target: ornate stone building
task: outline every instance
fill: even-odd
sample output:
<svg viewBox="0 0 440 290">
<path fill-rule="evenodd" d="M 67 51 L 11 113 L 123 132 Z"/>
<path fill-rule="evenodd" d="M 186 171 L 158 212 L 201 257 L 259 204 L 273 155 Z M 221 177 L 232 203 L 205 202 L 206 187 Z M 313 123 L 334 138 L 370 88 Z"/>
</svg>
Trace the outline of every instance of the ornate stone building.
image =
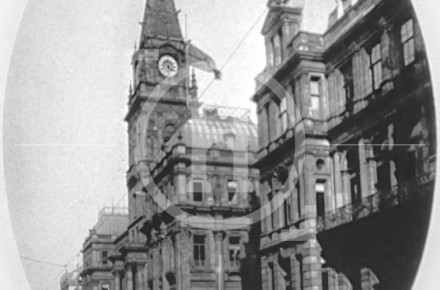
<svg viewBox="0 0 440 290">
<path fill-rule="evenodd" d="M 127 208 L 113 208 L 105 208 L 101 210 L 97 224 L 90 230 L 90 234 L 85 240 L 82 247 L 83 263 L 82 270 L 80 274 L 82 283 L 82 290 L 109 290 L 113 289 L 114 278 L 111 271 L 112 263 L 109 256 L 115 251 L 115 240 L 126 231 L 128 224 L 128 213 Z"/>
<path fill-rule="evenodd" d="M 78 267 L 78 268 L 72 271 L 67 271 L 61 276 L 60 281 L 60 289 L 63 290 L 82 290 L 82 280 L 80 276 L 80 274 L 82 271 L 82 267 Z"/>
<path fill-rule="evenodd" d="M 187 290 L 192 289 L 263 290 L 410 289 L 420 261 L 428 226 L 432 200 L 436 154 L 433 98 L 427 61 L 421 32 L 409 0 L 342 0 L 331 14 L 325 31 L 310 30 L 306 25 L 307 0 L 268 0 L 269 11 L 262 29 L 267 53 L 267 67 L 257 78 L 257 88 L 252 100 L 257 104 L 258 126 L 251 123 L 247 111 L 202 105 L 197 100 L 197 84 L 194 74 L 190 75 L 189 65 L 217 72 L 211 58 L 183 39 L 174 0 L 148 0 L 139 45 L 133 57 L 134 86 L 130 88 L 128 113 L 129 169 L 126 176 L 129 207 L 125 225 L 112 235 L 99 233 L 96 226 L 84 244 L 83 287 L 87 290 Z"/>
<path fill-rule="evenodd" d="M 253 230 L 253 219 L 247 215 L 259 204 L 256 192 L 258 173 L 251 165 L 255 163 L 255 153 L 257 149 L 257 127 L 249 121 L 249 112 L 230 108 L 202 106 L 197 100 L 197 84 L 194 74 L 190 76 L 189 65 L 206 69 L 218 74 L 211 58 L 183 39 L 174 2 L 170 0 L 148 0 L 147 3 L 139 47 L 133 56 L 134 86 L 130 91 L 128 113 L 125 119 L 128 123 L 129 145 L 129 169 L 127 175 L 127 183 L 129 199 L 129 223 L 126 231 L 114 241 L 114 251 L 111 256 L 113 277 L 112 290 L 203 289 L 249 289 L 259 284 L 257 263 L 258 244 L 254 245 L 250 240 L 258 242 L 258 231 Z"/>
<path fill-rule="evenodd" d="M 263 290 L 304 289 L 410 289 L 421 258 L 430 216 L 436 160 L 435 119 L 430 77 L 421 31 L 409 0 L 342 0 L 330 16 L 327 30 L 323 33 L 312 33 L 301 29 L 302 13 L 307 1 L 268 1 L 269 11 L 263 30 L 267 51 L 267 68 L 257 79 L 257 90 L 253 98 L 258 107 L 259 145 L 257 166 L 261 174 L 259 195 L 264 212 L 260 249 Z"/>
</svg>

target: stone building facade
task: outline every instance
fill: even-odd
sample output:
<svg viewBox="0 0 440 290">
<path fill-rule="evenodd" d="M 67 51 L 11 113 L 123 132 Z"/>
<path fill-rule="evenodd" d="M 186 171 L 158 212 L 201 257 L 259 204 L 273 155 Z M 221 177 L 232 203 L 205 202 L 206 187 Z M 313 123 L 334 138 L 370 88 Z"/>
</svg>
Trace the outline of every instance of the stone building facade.
<svg viewBox="0 0 440 290">
<path fill-rule="evenodd" d="M 99 218 L 97 224 L 90 230 L 90 234 L 85 240 L 82 247 L 83 263 L 82 270 L 80 274 L 81 278 L 81 285 L 83 290 L 109 290 L 113 289 L 114 278 L 111 271 L 113 265 L 110 257 L 115 250 L 115 240 L 126 231 L 128 224 L 128 212 L 127 208 L 118 208 L 113 207 L 109 208 L 103 208 L 99 214 Z"/>
<path fill-rule="evenodd" d="M 76 267 L 78 268 L 72 271 L 67 271 L 61 276 L 60 281 L 60 289 L 63 290 L 82 290 L 82 279 L 80 275 L 82 271 L 82 267 Z"/>
<path fill-rule="evenodd" d="M 249 112 L 230 108 L 203 106 L 197 101 L 197 83 L 194 74 L 190 75 L 189 69 L 191 49 L 198 55 L 204 54 L 183 40 L 174 0 L 148 0 L 146 7 L 139 47 L 133 57 L 134 87 L 130 90 L 128 114 L 125 119 L 128 124 L 129 146 L 129 169 L 127 175 L 129 210 L 129 223 L 126 231 L 114 241 L 114 251 L 111 256 L 113 277 L 112 290 L 132 290 L 147 289 L 151 290 L 196 289 L 249 289 L 260 282 L 252 277 L 259 274 L 259 270 L 252 272 L 257 264 L 258 245 L 252 244 L 251 240 L 258 242 L 258 231 L 253 230 L 253 219 L 247 216 L 258 204 L 256 189 L 258 182 L 258 171 L 249 165 L 254 164 L 257 147 L 257 127 L 249 121 Z"/>
<path fill-rule="evenodd" d="M 302 11 L 308 1 L 268 1 L 269 11 L 263 30 L 267 51 L 267 68 L 257 79 L 257 90 L 253 98 L 258 107 L 259 146 L 257 166 L 261 173 L 259 196 L 266 211 L 263 218 L 260 250 L 263 290 L 305 289 L 410 289 L 420 261 L 429 221 L 436 161 L 435 120 L 430 76 L 421 32 L 410 1 L 380 0 L 342 0 L 329 18 L 328 28 L 323 34 L 311 33 L 301 29 Z"/>
<path fill-rule="evenodd" d="M 87 290 L 197 290 L 206 289 L 263 290 L 410 289 L 420 261 L 429 221 L 435 172 L 436 152 L 433 98 L 427 61 L 421 32 L 409 0 L 341 0 L 329 17 L 328 26 L 324 32 L 309 31 L 303 26 L 306 0 L 268 1 L 269 11 L 262 29 L 267 53 L 267 67 L 257 78 L 256 91 L 252 98 L 257 107 L 258 125 L 252 124 L 244 111 L 201 105 L 197 99 L 197 80 L 190 71 L 189 44 L 183 39 L 174 0 L 148 0 L 139 45 L 133 56 L 133 85 L 130 89 L 128 109 L 129 165 L 126 178 L 129 208 L 125 226 L 109 237 L 92 231 L 84 244 L 83 288 Z"/>
</svg>

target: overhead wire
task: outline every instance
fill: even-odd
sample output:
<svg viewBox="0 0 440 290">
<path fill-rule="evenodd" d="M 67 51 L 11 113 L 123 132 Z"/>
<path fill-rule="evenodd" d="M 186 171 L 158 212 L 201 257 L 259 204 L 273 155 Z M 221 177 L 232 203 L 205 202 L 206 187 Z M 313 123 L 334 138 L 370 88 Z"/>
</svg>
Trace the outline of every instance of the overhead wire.
<svg viewBox="0 0 440 290">
<path fill-rule="evenodd" d="M 224 71 L 223 70 L 235 55 L 249 36 L 253 30 L 257 25 L 262 17 L 266 14 L 267 8 L 264 9 L 264 10 L 259 16 L 254 23 L 243 37 L 235 48 L 231 53 L 222 66 L 221 65 L 220 71 Z M 209 89 L 215 81 L 215 77 L 211 79 L 211 80 L 201 94 L 198 100 L 202 100 L 205 94 Z"/>
<path fill-rule="evenodd" d="M 42 260 L 28 257 L 22 256 L 20 256 L 20 259 L 33 262 L 36 263 L 43 264 L 51 266 L 60 267 L 64 268 L 68 265 L 64 264 L 64 265 L 52 262 Z"/>
</svg>

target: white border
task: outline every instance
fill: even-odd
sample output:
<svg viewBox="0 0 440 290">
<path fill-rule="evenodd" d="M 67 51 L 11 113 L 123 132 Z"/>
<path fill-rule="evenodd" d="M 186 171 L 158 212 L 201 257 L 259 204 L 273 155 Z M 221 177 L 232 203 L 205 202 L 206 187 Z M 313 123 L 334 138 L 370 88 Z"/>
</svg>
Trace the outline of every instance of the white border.
<svg viewBox="0 0 440 290">
<path fill-rule="evenodd" d="M 3 133 L 0 135 L 0 227 L 1 231 L 0 242 L 0 273 L 1 289 L 21 289 L 26 290 L 30 289 L 23 267 L 20 260 L 16 244 L 13 236 L 6 194 L 5 187 L 5 179 L 3 159 Z M 0 113 L 0 132 L 3 132 L 4 99 L 7 79 L 12 52 L 20 22 L 28 0 L 0 0 Z"/>
<path fill-rule="evenodd" d="M 5 190 L 3 155 L 3 133 L 0 137 L 0 224 L 1 231 L 0 246 L 0 280 L 2 289 L 30 289 L 22 266 L 20 262 L 16 245 L 13 236 L 10 221 Z M 28 0 L 0 0 L 0 111 L 3 117 L 5 88 L 10 60 L 17 32 L 26 5 Z M 440 25 L 438 21 L 440 8 L 440 2 L 435 0 L 413 0 L 419 20 L 425 39 L 433 83 L 434 95 L 437 96 L 440 88 L 440 46 L 440 38 L 437 29 Z M 434 200 L 433 212 L 426 250 L 423 257 L 422 264 L 413 289 L 437 289 L 440 285 L 440 275 L 438 271 L 440 267 L 440 205 L 437 195 Z M 437 162 L 437 181 L 440 176 L 440 162 Z M 440 107 L 440 99 L 435 97 L 436 108 Z M 0 117 L 0 130 L 3 131 L 3 118 Z M 436 184 L 435 193 L 439 190 Z M 438 121 L 436 128 L 440 128 Z"/>
</svg>

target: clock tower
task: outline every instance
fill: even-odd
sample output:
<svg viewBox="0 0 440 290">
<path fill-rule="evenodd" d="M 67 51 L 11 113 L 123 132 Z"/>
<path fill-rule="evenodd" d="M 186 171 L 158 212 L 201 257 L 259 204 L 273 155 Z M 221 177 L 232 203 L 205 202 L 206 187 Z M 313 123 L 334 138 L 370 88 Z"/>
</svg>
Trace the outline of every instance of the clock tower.
<svg viewBox="0 0 440 290">
<path fill-rule="evenodd" d="M 127 175 L 127 184 L 129 195 L 130 223 L 142 215 L 143 206 L 141 202 L 136 202 L 136 195 L 142 192 L 145 183 L 141 180 L 148 177 L 148 170 L 152 169 L 162 156 L 164 144 L 173 133 L 181 121 L 185 119 L 188 114 L 188 104 L 196 102 L 196 94 L 197 90 L 195 80 L 190 81 L 189 69 L 187 59 L 187 45 L 182 35 L 174 0 L 147 0 L 142 27 L 139 45 L 134 54 L 132 60 L 134 85 L 130 87 L 129 104 L 129 109 L 125 119 L 128 124 L 129 148 L 129 169 Z"/>
</svg>

